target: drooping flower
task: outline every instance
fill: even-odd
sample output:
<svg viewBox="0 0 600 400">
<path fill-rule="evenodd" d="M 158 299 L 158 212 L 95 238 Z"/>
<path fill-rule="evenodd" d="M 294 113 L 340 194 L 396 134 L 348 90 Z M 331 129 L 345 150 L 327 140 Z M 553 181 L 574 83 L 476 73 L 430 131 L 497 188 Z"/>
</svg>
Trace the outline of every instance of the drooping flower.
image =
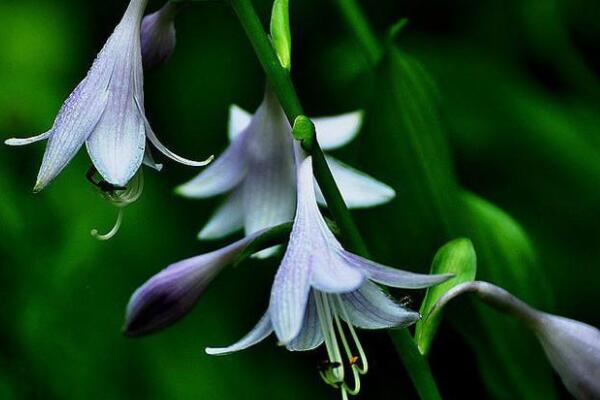
<svg viewBox="0 0 600 400">
<path fill-rule="evenodd" d="M 129 336 L 136 336 L 148 334 L 161 329 L 175 322 L 186 314 L 195 304 L 198 298 L 221 270 L 229 264 L 253 241 L 264 232 L 258 232 L 221 249 L 194 257 L 172 264 L 154 276 L 133 293 L 127 307 L 124 333 Z"/>
<path fill-rule="evenodd" d="M 206 165 L 209 160 L 202 162 L 190 161 L 174 154 L 161 144 L 152 130 L 145 115 L 144 104 L 143 79 L 140 38 L 140 27 L 147 0 L 131 0 L 122 19 L 98 55 L 86 77 L 75 89 L 61 108 L 52 128 L 47 132 L 35 137 L 24 139 L 9 139 L 5 143 L 12 146 L 20 146 L 47 139 L 47 146 L 34 190 L 39 191 L 49 184 L 64 168 L 84 144 L 96 169 L 105 180 L 116 187 L 124 187 L 135 174 L 144 160 L 149 164 L 156 167 L 146 146 L 146 138 L 165 155 L 183 164 L 194 166 Z"/>
<path fill-rule="evenodd" d="M 407 326 L 419 320 L 419 314 L 409 310 L 393 301 L 377 284 L 398 288 L 411 289 L 425 288 L 445 281 L 450 275 L 426 275 L 413 273 L 381 265 L 346 251 L 331 232 L 320 212 L 316 199 L 311 158 L 307 157 L 302 163 L 298 172 L 298 196 L 296 216 L 286 252 L 274 280 L 268 310 L 251 332 L 235 344 L 224 348 L 208 348 L 207 353 L 217 355 L 243 350 L 261 341 L 274 332 L 281 344 L 293 351 L 311 350 L 325 343 L 328 356 L 327 366 L 322 370 L 322 376 L 327 383 L 341 389 L 343 395 L 358 393 L 360 385 L 359 375 L 367 372 L 367 361 L 353 327 L 368 329 L 381 329 Z M 351 368 L 354 384 L 348 386 L 344 368 Z M 353 344 L 347 339 L 346 332 L 350 333 Z"/>
<path fill-rule="evenodd" d="M 163 63 L 173 54 L 176 44 L 176 32 L 174 24 L 174 19 L 177 14 L 184 5 L 184 3 L 176 3 L 168 1 L 161 9 L 151 14 L 144 17 L 141 28 L 141 46 L 143 65 L 145 70 L 149 70 Z"/>
<path fill-rule="evenodd" d="M 505 290 L 487 282 L 476 281 L 458 285 L 447 292 L 437 303 L 433 312 L 438 312 L 452 299 L 464 293 L 474 293 L 485 302 L 519 319 L 536 334 L 551 364 L 561 378 L 566 387 L 574 397 L 580 400 L 600 399 L 600 331 L 596 328 L 587 324 L 574 320 L 542 312 L 534 309 Z"/>
<path fill-rule="evenodd" d="M 191 181 L 176 189 L 181 195 L 192 198 L 206 198 L 226 193 L 227 197 L 199 234 L 199 239 L 219 239 L 242 228 L 249 234 L 293 219 L 296 200 L 296 185 L 293 143 L 290 125 L 275 95 L 267 88 L 264 100 L 253 116 L 236 106 L 230 108 L 229 133 L 230 145 L 214 163 Z M 395 196 L 394 189 L 328 156 L 327 160 L 345 200 L 350 208 L 370 207 L 387 202 Z M 312 119 L 316 126 L 318 139 L 323 149 L 330 150 L 339 148 L 351 141 L 358 132 L 362 118 L 361 111 L 334 117 Z M 324 205 L 324 201 L 317 188 L 319 200 Z"/>
</svg>

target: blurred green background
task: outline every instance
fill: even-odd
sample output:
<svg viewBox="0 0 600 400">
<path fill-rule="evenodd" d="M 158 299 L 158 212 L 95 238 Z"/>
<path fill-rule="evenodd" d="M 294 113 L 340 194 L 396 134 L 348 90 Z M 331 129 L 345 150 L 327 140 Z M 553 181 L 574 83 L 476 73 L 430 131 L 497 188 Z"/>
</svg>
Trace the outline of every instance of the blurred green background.
<svg viewBox="0 0 600 400">
<path fill-rule="evenodd" d="M 44 147 L 43 143 L 21 148 L 0 147 L 0 295 L 0 399 L 272 399 L 335 398 L 339 395 L 321 382 L 315 369 L 321 354 L 292 354 L 276 347 L 273 340 L 237 355 L 215 359 L 202 353 L 205 346 L 227 344 L 243 335 L 264 311 L 276 263 L 255 261 L 224 271 L 189 317 L 166 331 L 144 339 L 126 339 L 120 333 L 126 302 L 137 286 L 171 262 L 217 247 L 219 243 L 199 243 L 194 237 L 219 200 L 191 201 L 174 196 L 173 187 L 192 177 L 197 171 L 168 162 L 162 173 L 146 170 L 146 189 L 140 201 L 126 210 L 124 226 L 116 238 L 102 244 L 89 236 L 91 228 L 109 229 L 117 214 L 84 179 L 90 162 L 84 150 L 50 187 L 36 196 L 31 192 Z M 554 299 L 551 311 L 599 326 L 600 276 L 600 84 L 597 71 L 600 66 L 600 3 L 595 0 L 382 1 L 361 3 L 380 35 L 401 16 L 411 20 L 396 42 L 433 74 L 441 97 L 442 122 L 461 184 L 496 204 L 515 218 L 528 233 L 539 264 Z M 227 109 L 232 102 L 252 111 L 262 98 L 264 76 L 236 19 L 225 3 L 207 2 L 188 6 L 177 21 L 178 49 L 168 64 L 147 74 L 145 84 L 148 115 L 162 141 L 183 155 L 199 159 L 225 148 Z M 83 76 L 123 12 L 127 1 L 2 0 L 0 9 L 0 130 L 2 138 L 35 134 L 48 130 L 62 102 Z M 333 1 L 292 0 L 294 81 L 309 115 L 326 115 L 362 108 L 378 98 L 365 59 L 341 20 Z M 432 367 L 446 398 L 486 398 L 475 355 L 449 324 L 443 324 L 432 354 Z M 418 254 L 405 251 L 416 234 L 385 218 L 390 210 L 403 208 L 403 191 L 393 203 L 381 209 L 355 213 L 377 259 L 425 272 L 434 253 Z M 414 393 L 384 334 L 363 333 L 373 366 L 360 399 L 415 398 Z M 350 164 L 379 155 L 355 144 L 339 155 Z M 254 1 L 266 22 L 271 4 L 269 0 Z M 383 179 L 388 175 L 383 167 L 367 167 L 367 173 Z M 150 1 L 149 11 L 161 6 L 161 1 Z M 398 248 L 388 243 L 395 241 L 406 243 Z M 360 135 L 376 134 L 366 129 Z"/>
</svg>

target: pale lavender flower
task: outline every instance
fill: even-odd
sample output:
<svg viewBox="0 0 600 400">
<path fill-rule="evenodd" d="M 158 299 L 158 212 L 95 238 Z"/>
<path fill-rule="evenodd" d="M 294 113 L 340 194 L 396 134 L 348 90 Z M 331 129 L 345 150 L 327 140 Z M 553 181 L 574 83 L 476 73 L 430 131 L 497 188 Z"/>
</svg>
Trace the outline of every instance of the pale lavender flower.
<svg viewBox="0 0 600 400">
<path fill-rule="evenodd" d="M 227 193 L 226 199 L 198 235 L 200 239 L 220 239 L 242 228 L 249 234 L 293 219 L 296 200 L 296 185 L 293 143 L 290 125 L 275 95 L 267 89 L 264 100 L 253 116 L 236 106 L 232 106 L 230 111 L 229 134 L 231 144 L 213 164 L 195 178 L 177 189 L 181 195 L 192 198 L 206 198 Z M 370 207 L 387 202 L 395 196 L 394 189 L 328 156 L 327 160 L 344 198 L 350 208 Z M 358 133 L 362 119 L 362 112 L 354 112 L 335 117 L 313 119 L 321 146 L 327 150 L 337 149 L 351 141 Z M 318 200 L 324 205 L 324 200 L 317 187 Z M 265 256 L 274 253 L 270 251 L 261 253 Z"/>
<path fill-rule="evenodd" d="M 184 6 L 183 3 L 174 3 L 169 1 L 159 10 L 151 14 L 144 17 L 141 28 L 141 46 L 143 65 L 145 70 L 149 70 L 163 63 L 173 54 L 176 44 L 176 32 L 174 24 L 174 19 L 180 9 Z"/>
<path fill-rule="evenodd" d="M 288 246 L 274 281 L 268 311 L 250 333 L 233 345 L 223 348 L 207 348 L 207 353 L 215 355 L 226 354 L 242 350 L 258 343 L 274 332 L 281 344 L 293 351 L 311 350 L 325 343 L 329 359 L 328 367 L 321 373 L 326 382 L 341 389 L 343 395 L 359 392 L 359 375 L 367 372 L 367 361 L 353 327 L 368 329 L 379 329 L 408 326 L 419 319 L 419 314 L 409 310 L 393 301 L 376 283 L 396 288 L 413 289 L 425 288 L 445 281 L 450 275 L 422 275 L 392 268 L 375 263 L 344 250 L 328 227 L 319 210 L 315 194 L 313 173 L 310 156 L 302 162 L 298 172 L 298 196 L 296 216 Z M 345 383 L 344 369 L 350 367 L 356 387 L 352 388 Z M 350 332 L 353 343 L 353 348 L 346 337 L 345 331 Z"/>
<path fill-rule="evenodd" d="M 587 324 L 574 320 L 538 311 L 521 301 L 505 290 L 487 282 L 476 281 L 458 285 L 447 292 L 438 302 L 432 312 L 438 312 L 452 299 L 464 293 L 474 293 L 487 303 L 518 318 L 536 334 L 551 364 L 561 378 L 564 384 L 574 397 L 580 400 L 600 399 L 600 331 L 596 328 Z"/>
<path fill-rule="evenodd" d="M 175 322 L 189 312 L 205 289 L 221 270 L 233 261 L 254 240 L 264 232 L 258 232 L 221 249 L 194 257 L 172 264 L 154 276 L 134 292 L 127 306 L 125 326 L 124 330 L 126 335 L 133 336 L 148 334 L 163 328 Z"/>
<path fill-rule="evenodd" d="M 159 142 L 145 116 L 140 35 L 140 24 L 148 0 L 131 0 L 122 19 L 98 55 L 86 77 L 76 88 L 66 101 L 59 112 L 52 128 L 47 132 L 38 136 L 26 139 L 8 139 L 5 144 L 16 146 L 24 145 L 47 139 L 48 143 L 34 190 L 39 191 L 49 184 L 64 168 L 85 143 L 91 159 L 96 169 L 108 183 L 118 187 L 124 187 L 135 174 L 144 160 L 151 165 L 158 168 L 152 160 L 146 145 L 146 138 L 165 155 L 183 164 L 195 166 L 207 165 L 207 161 L 203 162 L 191 161 L 178 156 L 167 149 Z"/>
</svg>

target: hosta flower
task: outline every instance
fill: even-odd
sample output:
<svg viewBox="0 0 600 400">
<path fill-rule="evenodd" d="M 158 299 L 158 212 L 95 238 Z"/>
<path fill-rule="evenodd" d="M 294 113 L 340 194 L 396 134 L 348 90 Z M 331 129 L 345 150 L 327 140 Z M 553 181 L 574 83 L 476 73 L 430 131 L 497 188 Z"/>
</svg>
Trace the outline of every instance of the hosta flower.
<svg viewBox="0 0 600 400">
<path fill-rule="evenodd" d="M 175 49 L 176 43 L 176 32 L 174 24 L 174 19 L 176 15 L 183 6 L 183 3 L 175 3 L 168 1 L 161 9 L 152 14 L 145 16 L 142 22 L 141 31 L 141 46 L 143 65 L 145 70 L 151 69 L 163 63 L 171 56 Z"/>
<path fill-rule="evenodd" d="M 359 387 L 359 375 L 367 371 L 367 361 L 353 328 L 378 329 L 409 326 L 420 318 L 418 313 L 408 310 L 391 299 L 376 283 L 396 288 L 413 289 L 425 288 L 445 281 L 449 275 L 423 275 L 395 269 L 375 263 L 346 251 L 330 231 L 319 210 L 315 195 L 311 157 L 301 163 L 298 175 L 298 198 L 296 215 L 287 250 L 276 275 L 272 289 L 268 311 L 250 333 L 238 342 L 226 348 L 207 348 L 209 354 L 225 354 L 245 349 L 261 341 L 274 332 L 281 344 L 293 351 L 311 350 L 325 343 L 328 359 L 322 375 L 326 382 L 341 389 L 343 394 L 356 393 Z M 354 386 L 345 384 L 347 367 L 352 371 Z M 352 341 L 347 340 L 346 331 L 350 334 Z"/>
<path fill-rule="evenodd" d="M 244 227 L 246 235 L 293 219 L 296 201 L 294 154 L 290 125 L 277 99 L 271 91 L 267 90 L 264 100 L 253 116 L 236 106 L 232 106 L 230 111 L 229 136 L 231 143 L 224 153 L 209 167 L 195 178 L 177 189 L 180 194 L 192 198 L 206 198 L 226 193 L 227 197 L 199 234 L 200 239 L 219 239 Z M 371 207 L 388 201 L 396 195 L 390 187 L 328 156 L 328 162 L 348 206 L 352 208 Z M 324 149 L 336 149 L 350 142 L 358 132 L 362 118 L 360 111 L 335 117 L 314 119 L 319 142 Z M 325 202 L 317 188 L 319 202 Z"/>
<path fill-rule="evenodd" d="M 38 191 L 42 189 L 59 174 L 85 143 L 91 159 L 96 169 L 107 182 L 117 187 L 124 187 L 139 169 L 146 155 L 146 161 L 152 164 L 150 155 L 146 146 L 146 138 L 167 156 L 181 163 L 194 166 L 200 166 L 208 163 L 187 160 L 172 153 L 159 142 L 146 119 L 144 107 L 143 77 L 140 38 L 140 24 L 148 0 L 131 0 L 122 19 L 98 55 L 86 77 L 75 89 L 61 108 L 52 128 L 47 132 L 38 136 L 26 139 L 10 139 L 5 142 L 9 145 L 20 146 L 47 139 L 47 146 L 34 190 Z"/>
<path fill-rule="evenodd" d="M 464 293 L 471 292 L 476 294 L 483 300 L 493 306 L 518 318 L 536 334 L 551 364 L 561 378 L 564 384 L 574 397 L 580 400 L 600 399 L 600 331 L 596 328 L 587 324 L 574 320 L 538 311 L 518 299 L 503 289 L 487 282 L 476 281 L 459 285 L 446 293 L 438 302 L 435 308 L 439 310 L 452 299 Z"/>
</svg>

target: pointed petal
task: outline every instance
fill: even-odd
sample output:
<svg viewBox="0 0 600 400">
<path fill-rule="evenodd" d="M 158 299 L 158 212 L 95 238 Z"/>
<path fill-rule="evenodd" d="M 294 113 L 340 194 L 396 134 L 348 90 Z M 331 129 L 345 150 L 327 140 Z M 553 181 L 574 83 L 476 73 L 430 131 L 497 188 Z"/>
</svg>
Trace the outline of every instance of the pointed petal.
<svg viewBox="0 0 600 400">
<path fill-rule="evenodd" d="M 292 220 L 294 216 L 295 205 L 296 201 L 294 169 L 291 154 L 291 142 L 289 148 L 282 148 L 283 155 L 272 154 L 263 160 L 257 160 L 250 155 L 248 159 L 248 173 L 242 185 L 243 196 L 244 222 L 246 234 L 250 234 L 262 229 L 278 225 Z"/>
<path fill-rule="evenodd" d="M 34 143 L 40 141 L 48 139 L 53 132 L 53 129 L 42 134 L 33 137 L 25 138 L 12 138 L 5 140 L 5 144 L 11 146 L 22 146 Z"/>
<path fill-rule="evenodd" d="M 95 167 L 105 180 L 114 185 L 125 186 L 137 171 L 143 161 L 145 149 L 144 120 L 135 103 L 131 93 L 112 93 L 105 112 L 86 143 L 89 155 Z"/>
<path fill-rule="evenodd" d="M 307 306 L 302 328 L 298 336 L 291 342 L 287 345 L 287 349 L 291 351 L 305 351 L 312 350 L 320 346 L 324 342 L 324 337 L 322 332 L 316 305 L 314 294 L 311 292 Z"/>
<path fill-rule="evenodd" d="M 176 189 L 177 193 L 185 197 L 194 198 L 206 198 L 225 193 L 237 186 L 244 178 L 247 172 L 247 165 L 244 147 L 246 142 L 245 135 L 239 137 L 227 148 L 223 154 L 214 161 L 211 165 L 190 181 L 180 186 Z"/>
<path fill-rule="evenodd" d="M 335 237 L 330 231 L 318 208 L 315 197 L 315 189 L 311 159 L 309 156 L 302 164 L 299 171 L 297 212 L 294 227 L 288 248 L 298 253 L 303 253 L 311 270 L 311 285 L 320 290 L 327 293 L 341 293 L 355 290 L 362 285 L 366 277 L 361 271 L 355 268 L 342 257 L 342 247 Z"/>
<path fill-rule="evenodd" d="M 363 115 L 363 111 L 357 111 L 336 116 L 315 118 L 311 119 L 315 125 L 318 141 L 323 150 L 331 150 L 339 148 L 347 144 L 355 138 L 359 131 L 362 123 Z"/>
<path fill-rule="evenodd" d="M 288 344 L 298 335 L 301 330 L 311 285 L 329 292 L 339 292 L 355 290 L 365 280 L 362 273 L 348 265 L 344 265 L 338 252 L 342 247 L 329 230 L 320 213 L 315 199 L 311 159 L 309 156 L 302 164 L 298 172 L 298 196 L 296 216 L 287 249 L 275 278 L 271 294 L 270 310 L 273 326 L 279 340 L 284 344 Z"/>
<path fill-rule="evenodd" d="M 152 129 L 147 119 L 143 113 L 142 114 L 144 119 L 145 127 L 145 132 L 148 139 L 154 146 L 158 150 L 164 155 L 172 160 L 181 164 L 193 167 L 200 167 L 205 166 L 212 162 L 215 156 L 211 156 L 203 161 L 196 161 L 187 159 L 176 154 L 170 150 L 163 144 L 160 141 Z"/>
<path fill-rule="evenodd" d="M 198 298 L 223 268 L 229 264 L 244 250 L 246 246 L 258 237 L 261 233 L 243 239 L 221 249 L 181 261 L 171 265 L 153 277 L 135 291 L 130 300 L 127 309 L 125 333 L 130 336 L 138 336 L 154 332 L 172 324 L 188 313 L 196 303 Z"/>
<path fill-rule="evenodd" d="M 310 290 L 309 280 L 310 274 L 310 265 L 305 261 L 307 254 L 296 254 L 296 249 L 290 250 L 289 246 L 288 249 L 274 279 L 269 306 L 273 327 L 280 342 L 284 344 L 288 344 L 298 335 L 301 330 Z M 290 238 L 290 243 L 294 240 Z"/>
<path fill-rule="evenodd" d="M 349 323 L 360 328 L 367 329 L 382 329 L 396 327 L 405 327 L 418 321 L 420 317 L 419 313 L 407 309 L 396 303 L 376 285 L 369 281 L 358 290 L 353 292 L 340 295 L 341 305 L 337 304 L 338 310 L 338 314 Z"/>
<path fill-rule="evenodd" d="M 409 289 L 418 289 L 425 288 L 436 285 L 452 278 L 453 274 L 421 274 L 398 269 L 379 264 L 344 250 L 341 254 L 348 262 L 356 268 L 362 271 L 372 280 L 378 283 L 391 287 Z"/>
<path fill-rule="evenodd" d="M 378 181 L 366 174 L 351 167 L 346 165 L 332 157 L 328 156 L 326 158 L 329 166 L 342 195 L 348 207 L 352 209 L 365 208 L 372 207 L 386 203 L 390 201 L 395 197 L 396 193 L 390 186 Z M 325 205 L 326 203 L 320 190 L 317 185 L 317 197 L 320 204 Z"/>
<path fill-rule="evenodd" d="M 222 348 L 206 348 L 205 350 L 208 355 L 225 355 L 246 349 L 262 341 L 271 334 L 273 330 L 269 316 L 269 312 L 267 312 L 259 321 L 255 327 L 244 337 L 241 340 L 230 346 Z"/>
<path fill-rule="evenodd" d="M 155 170 L 160 172 L 163 168 L 163 164 L 156 163 L 151 152 L 150 147 L 146 146 L 144 155 L 143 164 Z"/>
<path fill-rule="evenodd" d="M 40 191 L 61 172 L 75 155 L 89 136 L 101 117 L 107 105 L 109 94 L 105 87 L 102 79 L 94 77 L 87 77 L 72 93 L 61 108 L 52 129 L 52 133 L 48 138 L 48 142 L 38 175 L 34 191 Z"/>
<path fill-rule="evenodd" d="M 245 129 L 249 126 L 252 119 L 252 114 L 246 111 L 237 105 L 234 104 L 230 106 L 229 112 L 228 133 L 228 137 L 232 143 L 238 135 Z"/>
<path fill-rule="evenodd" d="M 293 219 L 296 201 L 295 190 L 296 181 L 293 154 L 293 144 L 290 133 L 291 127 L 275 96 L 267 90 L 264 98 L 245 134 L 249 136 L 246 147 L 246 157 L 248 168 L 248 173 L 243 183 L 244 199 L 245 230 L 247 234 L 269 227 L 275 226 Z"/>
<path fill-rule="evenodd" d="M 230 234 L 235 232 L 243 227 L 243 213 L 242 198 L 240 190 L 237 190 L 230 194 L 224 202 L 211 217 L 197 237 L 202 240 L 215 240 L 220 239 Z"/>
</svg>

